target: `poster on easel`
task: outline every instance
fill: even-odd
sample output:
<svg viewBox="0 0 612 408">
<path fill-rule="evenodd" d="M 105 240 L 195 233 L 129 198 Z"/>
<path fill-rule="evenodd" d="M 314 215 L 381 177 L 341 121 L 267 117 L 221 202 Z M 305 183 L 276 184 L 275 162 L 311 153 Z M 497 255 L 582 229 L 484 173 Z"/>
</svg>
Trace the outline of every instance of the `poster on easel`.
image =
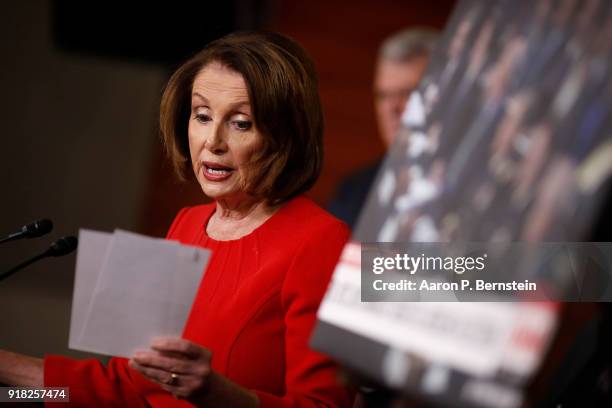
<svg viewBox="0 0 612 408">
<path fill-rule="evenodd" d="M 402 126 L 377 176 L 349 244 L 345 248 L 318 314 L 318 323 L 310 344 L 335 358 L 344 365 L 391 388 L 440 406 L 518 407 L 525 404 L 525 388 L 542 363 L 558 328 L 560 301 L 610 301 L 610 263 L 605 249 L 563 245 L 563 255 L 570 263 L 543 254 L 542 244 L 587 242 L 608 196 L 612 171 L 612 46 L 611 3 L 594 1 L 490 1 L 463 0 L 458 3 L 421 82 L 409 99 L 402 118 Z M 424 296 L 423 289 L 412 298 L 388 292 L 376 298 L 367 294 L 364 275 L 373 272 L 367 250 L 388 251 L 383 244 L 392 243 L 412 249 L 415 244 L 434 243 L 456 249 L 458 243 L 482 243 L 489 250 L 524 242 L 535 246 L 535 256 L 522 256 L 514 246 L 512 259 L 521 261 L 520 266 L 503 270 L 504 276 L 522 282 L 538 282 L 538 291 L 514 293 L 512 299 L 465 297 L 453 292 L 450 300 Z M 585 259 L 600 269 L 594 284 L 583 285 Z M 421 245 L 416 257 L 427 259 Z"/>
</svg>

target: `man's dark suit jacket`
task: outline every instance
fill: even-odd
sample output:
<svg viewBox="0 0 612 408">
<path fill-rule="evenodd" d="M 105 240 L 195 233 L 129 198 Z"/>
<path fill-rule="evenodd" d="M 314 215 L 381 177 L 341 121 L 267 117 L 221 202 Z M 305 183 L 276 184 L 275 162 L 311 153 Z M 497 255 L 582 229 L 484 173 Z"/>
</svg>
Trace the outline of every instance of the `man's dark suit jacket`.
<svg viewBox="0 0 612 408">
<path fill-rule="evenodd" d="M 359 170 L 346 177 L 340 184 L 333 199 L 328 206 L 327 210 L 336 217 L 343 221 L 354 231 L 358 218 L 367 198 L 370 189 L 375 179 L 382 162 L 380 160 L 369 166 Z"/>
</svg>

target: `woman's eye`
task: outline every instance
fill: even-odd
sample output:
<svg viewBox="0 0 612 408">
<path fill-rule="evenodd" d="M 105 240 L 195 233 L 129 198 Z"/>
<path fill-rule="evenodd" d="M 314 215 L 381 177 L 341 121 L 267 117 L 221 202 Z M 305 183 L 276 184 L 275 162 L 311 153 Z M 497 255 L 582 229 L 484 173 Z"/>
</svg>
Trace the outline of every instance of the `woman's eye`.
<svg viewBox="0 0 612 408">
<path fill-rule="evenodd" d="M 236 129 L 242 131 L 246 131 L 250 130 L 252 126 L 252 122 L 248 121 L 234 121 L 233 123 Z"/>
<path fill-rule="evenodd" d="M 201 123 L 206 123 L 210 121 L 211 120 L 210 116 L 202 113 L 195 113 L 194 115 L 194 119 Z"/>
</svg>

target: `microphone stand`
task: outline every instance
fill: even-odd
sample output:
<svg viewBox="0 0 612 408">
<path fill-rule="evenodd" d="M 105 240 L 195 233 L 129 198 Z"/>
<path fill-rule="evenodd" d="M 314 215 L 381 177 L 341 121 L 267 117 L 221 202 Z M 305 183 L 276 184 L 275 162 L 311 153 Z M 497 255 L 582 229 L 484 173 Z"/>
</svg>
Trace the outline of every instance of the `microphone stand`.
<svg viewBox="0 0 612 408">
<path fill-rule="evenodd" d="M 0 244 L 18 239 L 20 238 L 21 233 L 16 233 L 12 234 L 7 237 L 0 239 Z"/>
<path fill-rule="evenodd" d="M 20 270 L 35 262 L 48 256 L 50 255 L 46 252 L 41 254 L 40 254 L 31 258 L 30 259 L 25 261 L 14 267 L 8 271 L 1 274 L 0 275 L 0 281 L 1 281 L 9 277 Z"/>
<path fill-rule="evenodd" d="M 49 248 L 42 253 L 33 257 L 26 261 L 18 265 L 6 272 L 0 274 L 0 282 L 13 274 L 29 265 L 42 259 L 49 256 L 57 257 L 67 255 L 76 249 L 78 244 L 78 239 L 73 236 L 65 236 L 53 242 Z"/>
</svg>

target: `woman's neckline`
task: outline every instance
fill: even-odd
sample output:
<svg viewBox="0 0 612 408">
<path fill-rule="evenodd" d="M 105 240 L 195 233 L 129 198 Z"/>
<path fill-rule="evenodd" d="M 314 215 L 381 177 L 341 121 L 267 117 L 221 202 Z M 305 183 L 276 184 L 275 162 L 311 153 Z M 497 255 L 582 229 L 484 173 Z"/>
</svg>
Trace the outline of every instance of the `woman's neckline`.
<svg viewBox="0 0 612 408">
<path fill-rule="evenodd" d="M 211 219 L 217 211 L 217 205 L 214 201 L 211 205 L 212 209 L 207 215 L 204 221 L 202 226 L 203 232 L 203 236 L 207 238 L 209 241 L 217 243 L 227 243 L 236 242 L 257 235 L 270 225 L 277 217 L 279 213 L 283 211 L 293 200 L 290 200 L 282 204 L 279 208 L 278 208 L 263 222 L 251 231 L 243 236 L 237 238 L 224 240 L 220 239 L 216 239 L 212 237 L 208 234 L 207 228 L 209 223 Z"/>
</svg>

